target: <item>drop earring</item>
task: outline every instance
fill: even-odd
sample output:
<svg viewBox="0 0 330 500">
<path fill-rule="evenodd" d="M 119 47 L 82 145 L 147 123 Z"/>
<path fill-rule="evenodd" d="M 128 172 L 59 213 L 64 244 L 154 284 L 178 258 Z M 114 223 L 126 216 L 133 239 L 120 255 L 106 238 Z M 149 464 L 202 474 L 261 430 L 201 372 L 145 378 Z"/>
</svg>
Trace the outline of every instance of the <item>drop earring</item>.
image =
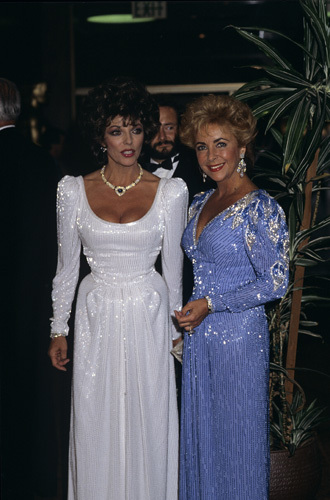
<svg viewBox="0 0 330 500">
<path fill-rule="evenodd" d="M 207 178 L 207 176 L 205 172 L 203 172 L 202 175 L 203 179 L 203 183 L 205 183 Z"/>
<path fill-rule="evenodd" d="M 246 171 L 246 163 L 244 159 L 244 153 L 242 153 L 241 156 L 241 158 L 238 164 L 237 171 L 242 179 L 243 176 Z"/>
</svg>

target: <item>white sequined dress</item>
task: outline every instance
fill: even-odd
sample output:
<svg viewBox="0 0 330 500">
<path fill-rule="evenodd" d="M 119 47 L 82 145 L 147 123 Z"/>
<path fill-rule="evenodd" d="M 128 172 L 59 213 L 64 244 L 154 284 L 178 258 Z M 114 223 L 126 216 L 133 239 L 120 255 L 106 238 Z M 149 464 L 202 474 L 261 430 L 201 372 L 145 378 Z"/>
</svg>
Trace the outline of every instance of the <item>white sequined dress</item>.
<svg viewBox="0 0 330 500">
<path fill-rule="evenodd" d="M 81 244 L 91 270 L 80 284 L 77 301 L 75 322 L 72 399 L 69 462 L 69 500 L 177 500 L 178 448 L 178 421 L 173 357 L 170 353 L 173 338 L 179 337 L 172 321 L 173 311 L 181 306 L 182 253 L 180 241 L 185 224 L 188 192 L 185 183 L 180 179 L 161 179 L 152 207 L 142 218 L 134 222 L 122 224 L 104 221 L 91 210 L 86 196 L 83 178 L 67 176 L 60 181 L 58 189 L 58 236 L 59 252 L 57 272 L 53 284 L 53 305 L 52 332 L 69 333 L 67 324 L 78 278 Z M 154 263 L 161 250 L 163 278 L 154 270 Z"/>
</svg>

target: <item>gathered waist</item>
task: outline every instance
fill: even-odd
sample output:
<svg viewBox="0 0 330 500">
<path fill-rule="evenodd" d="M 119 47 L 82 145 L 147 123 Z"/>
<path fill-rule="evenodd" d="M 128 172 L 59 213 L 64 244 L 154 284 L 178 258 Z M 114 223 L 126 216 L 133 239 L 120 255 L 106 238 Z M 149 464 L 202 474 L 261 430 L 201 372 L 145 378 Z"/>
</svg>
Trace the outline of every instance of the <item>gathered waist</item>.
<svg viewBox="0 0 330 500">
<path fill-rule="evenodd" d="M 150 280 L 156 275 L 159 275 L 154 267 L 143 273 L 130 274 L 116 273 L 110 274 L 103 272 L 91 271 L 90 275 L 97 284 L 104 284 L 108 286 L 114 286 L 114 287 L 138 284 L 145 281 Z"/>
</svg>

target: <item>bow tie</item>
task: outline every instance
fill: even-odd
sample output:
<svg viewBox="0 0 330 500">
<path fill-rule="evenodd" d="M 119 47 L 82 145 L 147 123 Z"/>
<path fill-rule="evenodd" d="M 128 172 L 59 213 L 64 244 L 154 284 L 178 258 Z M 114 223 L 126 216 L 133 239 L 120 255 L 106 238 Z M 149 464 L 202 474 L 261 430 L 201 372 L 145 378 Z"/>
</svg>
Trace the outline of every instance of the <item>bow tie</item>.
<svg viewBox="0 0 330 500">
<path fill-rule="evenodd" d="M 153 172 L 157 170 L 158 168 L 162 168 L 168 170 L 172 170 L 174 161 L 175 162 L 178 161 L 179 157 L 179 155 L 175 155 L 177 156 L 173 157 L 173 162 L 172 164 L 172 160 L 170 157 L 165 160 L 161 163 L 149 163 L 146 165 L 149 172 Z"/>
</svg>

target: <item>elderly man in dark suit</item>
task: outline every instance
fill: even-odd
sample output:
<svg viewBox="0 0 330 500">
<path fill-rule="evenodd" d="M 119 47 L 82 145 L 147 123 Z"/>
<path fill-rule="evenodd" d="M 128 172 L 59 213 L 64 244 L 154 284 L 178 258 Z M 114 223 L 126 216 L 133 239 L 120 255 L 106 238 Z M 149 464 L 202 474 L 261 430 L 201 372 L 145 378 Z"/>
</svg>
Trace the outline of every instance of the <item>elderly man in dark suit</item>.
<svg viewBox="0 0 330 500">
<path fill-rule="evenodd" d="M 50 496 L 56 493 L 56 467 L 55 428 L 50 398 L 52 382 L 47 360 L 48 330 L 51 303 L 50 298 L 51 280 L 56 264 L 56 228 L 55 211 L 57 176 L 52 159 L 46 152 L 22 136 L 15 125 L 20 113 L 20 95 L 15 83 L 0 77 L 0 159 L 2 178 L 1 187 L 2 217 L 1 276 L 2 291 L 1 380 L 1 495 L 2 500 L 34 499 L 36 494 Z"/>
</svg>

